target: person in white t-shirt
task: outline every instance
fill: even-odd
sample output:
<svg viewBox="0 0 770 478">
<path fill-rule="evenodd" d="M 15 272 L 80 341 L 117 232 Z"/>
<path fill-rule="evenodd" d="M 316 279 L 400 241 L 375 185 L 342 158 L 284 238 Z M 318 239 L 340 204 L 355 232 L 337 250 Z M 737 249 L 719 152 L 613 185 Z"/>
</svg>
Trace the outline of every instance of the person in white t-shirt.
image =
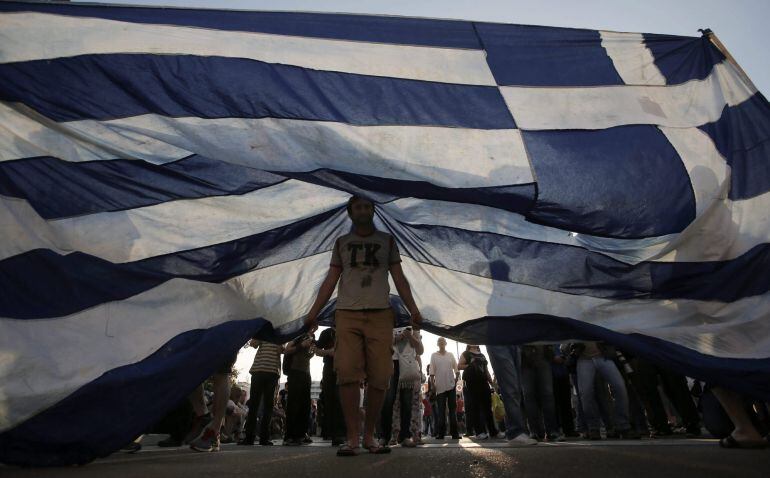
<svg viewBox="0 0 770 478">
<path fill-rule="evenodd" d="M 433 383 L 437 396 L 436 402 L 438 410 L 437 415 L 436 436 L 439 440 L 443 440 L 446 434 L 446 409 L 448 405 L 451 439 L 459 439 L 456 410 L 456 384 L 459 377 L 459 373 L 456 359 L 451 352 L 446 351 L 446 340 L 441 336 L 437 342 L 439 351 L 432 354 L 430 364 L 430 379 Z"/>
</svg>

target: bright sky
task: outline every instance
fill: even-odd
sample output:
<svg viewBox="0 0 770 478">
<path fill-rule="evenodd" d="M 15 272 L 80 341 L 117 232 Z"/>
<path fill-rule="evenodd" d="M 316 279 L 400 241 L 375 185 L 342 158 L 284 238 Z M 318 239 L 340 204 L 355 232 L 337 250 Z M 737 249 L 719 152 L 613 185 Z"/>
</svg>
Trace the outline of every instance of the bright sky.
<svg viewBox="0 0 770 478">
<path fill-rule="evenodd" d="M 399 15 L 583 28 L 620 31 L 671 34 L 697 36 L 699 28 L 711 28 L 751 78 L 759 90 L 766 94 L 770 89 L 770 66 L 765 29 L 770 15 L 770 1 L 766 0 L 623 0 L 525 0 L 472 0 L 326 0 L 322 2 L 311 0 L 114 0 L 99 3 L 161 5 L 182 7 L 202 7 L 228 9 L 332 12 Z M 249 381 L 248 369 L 255 353 L 253 348 L 241 350 L 236 366 L 239 371 L 238 381 Z M 422 360 L 427 363 L 431 354 L 437 350 L 435 335 L 424 333 L 425 354 Z M 316 357 L 311 364 L 312 380 L 321 380 L 322 360 Z M 450 340 L 446 349 L 456 354 L 456 343 Z M 464 350 L 464 344 L 459 344 L 460 351 Z"/>
</svg>

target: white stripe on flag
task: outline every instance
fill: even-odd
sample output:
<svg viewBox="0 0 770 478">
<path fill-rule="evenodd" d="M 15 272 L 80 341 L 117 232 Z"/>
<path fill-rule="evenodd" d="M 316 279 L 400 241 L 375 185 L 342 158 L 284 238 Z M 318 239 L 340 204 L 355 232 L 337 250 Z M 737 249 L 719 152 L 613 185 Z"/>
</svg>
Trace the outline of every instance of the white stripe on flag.
<svg viewBox="0 0 770 478">
<path fill-rule="evenodd" d="M 733 201 L 726 199 L 715 199 L 705 207 L 711 208 L 681 233 L 642 239 L 619 239 L 571 233 L 560 229 L 529 223 L 523 216 L 484 206 L 417 199 L 402 199 L 380 206 L 381 211 L 405 223 L 446 226 L 481 232 L 489 232 L 531 240 L 582 247 L 590 251 L 600 253 L 629 264 L 634 264 L 644 261 L 671 262 L 699 262 L 727 260 L 737 258 L 755 246 L 770 242 L 770 192 L 747 200 Z"/>
<path fill-rule="evenodd" d="M 0 62 L 19 62 L 91 54 L 125 53 L 180 54 L 244 58 L 316 69 L 377 76 L 474 85 L 497 85 L 487 64 L 485 51 L 430 47 L 386 44 L 245 32 L 240 32 L 151 24 L 143 24 L 102 19 L 35 13 L 7 13 L 0 16 Z"/>
<path fill-rule="evenodd" d="M 716 148 L 711 137 L 700 129 L 694 128 L 678 128 L 658 127 L 663 133 L 677 152 L 688 172 L 696 201 L 696 216 L 701 216 L 716 201 L 720 201 L 727 198 L 730 185 L 730 167 Z"/>
<path fill-rule="evenodd" d="M 123 211 L 107 212 L 47 221 L 39 217 L 25 201 L 0 197 L 0 228 L 5 232 L 0 246 L 0 259 L 39 248 L 46 248 L 65 253 L 79 251 L 116 263 L 136 261 L 159 255 L 207 246 L 249 236 L 295 222 L 345 204 L 350 195 L 345 192 L 294 180 L 293 179 L 243 195 L 223 196 L 174 201 Z"/>
<path fill-rule="evenodd" d="M 325 168 L 346 172 L 386 178 L 427 181 L 440 186 L 467 188 L 532 183 L 533 178 L 520 130 L 514 129 L 490 130 L 427 126 L 356 126 L 335 122 L 269 118 L 252 119 L 244 118 L 205 119 L 194 117 L 177 118 L 148 114 L 102 122 L 84 121 L 64 123 L 66 127 L 84 136 L 101 138 L 108 134 L 116 150 L 136 151 L 136 143 L 148 140 L 150 144 L 171 145 L 182 150 L 223 161 L 271 171 L 302 172 Z"/>
<path fill-rule="evenodd" d="M 651 51 L 645 46 L 643 35 L 639 33 L 625 33 L 605 31 L 601 31 L 602 45 L 611 59 L 618 73 L 627 85 L 666 85 L 666 80 L 654 62 L 654 58 Z"/>
<path fill-rule="evenodd" d="M 716 66 L 705 80 L 693 80 L 679 85 L 659 86 L 617 86 L 553 88 L 515 87 L 500 87 L 503 96 L 519 128 L 526 130 L 588 129 L 604 129 L 617 126 L 637 124 L 649 124 L 673 127 L 696 127 L 719 119 L 725 106 L 734 106 L 751 97 L 756 91 L 742 81 L 732 65 L 724 61 Z"/>
<path fill-rule="evenodd" d="M 96 121 L 89 120 L 78 122 L 80 133 L 65 123 L 56 123 L 38 114 L 23 104 L 0 102 L 0 161 L 5 161 L 31 157 L 50 156 L 73 162 L 80 162 L 121 158 L 126 159 L 139 159 L 158 164 L 173 161 L 190 155 L 190 152 L 153 138 L 128 131 L 116 131 Z"/>
</svg>

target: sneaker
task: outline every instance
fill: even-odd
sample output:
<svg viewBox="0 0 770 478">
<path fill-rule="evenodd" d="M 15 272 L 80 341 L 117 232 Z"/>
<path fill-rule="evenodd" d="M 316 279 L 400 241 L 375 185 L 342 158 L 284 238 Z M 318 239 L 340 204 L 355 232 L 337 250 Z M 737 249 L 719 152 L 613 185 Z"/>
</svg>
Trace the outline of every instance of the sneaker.
<svg viewBox="0 0 770 478">
<path fill-rule="evenodd" d="M 460 435 L 452 435 L 451 438 L 453 440 L 459 440 L 461 439 Z"/>
<path fill-rule="evenodd" d="M 590 430 L 587 435 L 587 439 L 595 441 L 599 440 L 602 440 L 601 434 L 599 430 Z"/>
<path fill-rule="evenodd" d="M 219 451 L 220 445 L 219 435 L 213 430 L 207 427 L 203 431 L 197 439 L 193 440 L 190 444 L 190 448 L 199 452 L 210 452 Z"/>
<path fill-rule="evenodd" d="M 550 435 L 550 433 L 547 437 L 547 441 L 550 442 L 564 442 L 566 441 L 566 437 L 562 434 L 556 434 Z"/>
<path fill-rule="evenodd" d="M 184 438 L 183 440 L 183 444 L 190 444 L 194 440 L 200 437 L 201 434 L 211 421 L 212 417 L 210 413 L 200 416 L 195 417 L 190 430 Z"/>
<path fill-rule="evenodd" d="M 489 435 L 486 433 L 479 433 L 481 434 L 477 434 L 474 438 L 478 440 L 485 440 L 489 438 Z"/>
<path fill-rule="evenodd" d="M 404 447 L 411 448 L 417 446 L 412 438 L 406 438 L 400 443 L 402 447 Z"/>
<path fill-rule="evenodd" d="M 302 439 L 302 443 L 305 444 L 309 444 L 313 443 L 312 437 L 311 439 L 308 435 L 304 435 L 306 436 Z"/>
<path fill-rule="evenodd" d="M 302 445 L 302 441 L 300 440 L 291 439 L 287 439 L 283 441 L 283 446 L 300 446 Z"/>
<path fill-rule="evenodd" d="M 507 444 L 511 446 L 528 446 L 535 445 L 539 442 L 529 436 L 525 433 L 522 433 L 517 436 L 508 440 L 507 439 Z"/>
<path fill-rule="evenodd" d="M 259 443 L 260 446 L 272 446 L 275 444 L 271 441 L 267 440 L 264 441 L 260 440 Z"/>
<path fill-rule="evenodd" d="M 237 443 L 237 445 L 242 446 L 253 446 L 255 442 L 254 439 L 243 439 Z"/>
<path fill-rule="evenodd" d="M 505 439 L 506 437 L 505 433 L 503 432 L 498 432 L 497 434 L 493 436 L 493 438 L 500 439 Z"/>
</svg>

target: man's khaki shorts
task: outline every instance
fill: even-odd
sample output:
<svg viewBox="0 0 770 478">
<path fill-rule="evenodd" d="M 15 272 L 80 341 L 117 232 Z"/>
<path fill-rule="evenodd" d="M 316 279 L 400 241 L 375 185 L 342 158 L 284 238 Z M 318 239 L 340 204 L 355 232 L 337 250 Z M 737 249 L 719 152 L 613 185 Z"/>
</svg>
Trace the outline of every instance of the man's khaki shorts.
<svg viewBox="0 0 770 478">
<path fill-rule="evenodd" d="M 334 366 L 337 374 L 337 384 L 342 385 L 360 382 L 366 378 L 368 386 L 381 390 L 387 390 L 393 371 L 392 350 L 394 321 L 395 315 L 392 309 L 369 309 L 367 310 L 337 310 L 335 314 L 336 328 L 336 341 Z"/>
</svg>

